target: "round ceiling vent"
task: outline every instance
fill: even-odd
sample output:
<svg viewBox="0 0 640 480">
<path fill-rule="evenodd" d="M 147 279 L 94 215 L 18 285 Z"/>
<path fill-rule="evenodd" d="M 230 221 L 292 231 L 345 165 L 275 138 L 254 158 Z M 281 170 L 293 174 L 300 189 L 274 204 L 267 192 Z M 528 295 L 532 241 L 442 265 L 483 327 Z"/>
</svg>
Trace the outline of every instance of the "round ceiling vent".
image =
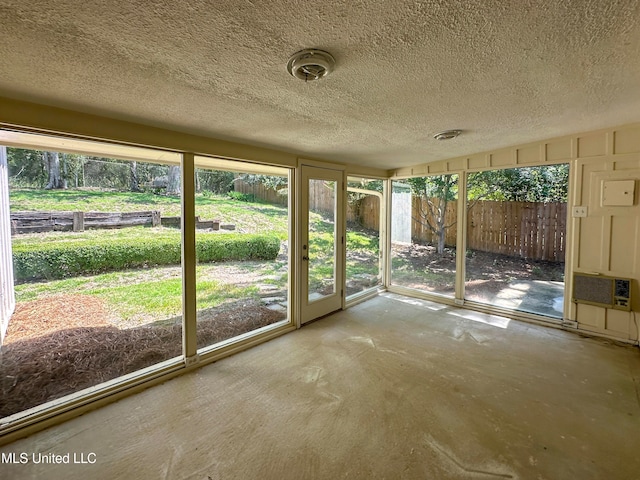
<svg viewBox="0 0 640 480">
<path fill-rule="evenodd" d="M 447 131 L 440 132 L 434 135 L 435 140 L 449 140 L 455 138 L 461 134 L 463 132 L 460 130 L 445 130 Z"/>
<path fill-rule="evenodd" d="M 332 71 L 335 64 L 334 58 L 327 52 L 314 49 L 305 49 L 293 55 L 289 60 L 287 66 L 287 70 L 292 76 L 305 81 L 312 81 L 317 80 L 327 75 Z"/>
</svg>

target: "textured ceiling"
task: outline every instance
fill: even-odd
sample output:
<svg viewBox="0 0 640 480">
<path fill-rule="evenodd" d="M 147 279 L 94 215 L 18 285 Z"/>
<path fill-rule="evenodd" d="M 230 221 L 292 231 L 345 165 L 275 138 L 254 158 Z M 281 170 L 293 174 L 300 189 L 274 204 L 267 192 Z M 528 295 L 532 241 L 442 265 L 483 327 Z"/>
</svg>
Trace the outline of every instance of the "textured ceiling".
<svg viewBox="0 0 640 480">
<path fill-rule="evenodd" d="M 631 0 L 523 0 L 375 1 L 371 0 L 279 1 L 239 0 L 121 0 L 1 0 L 0 15 L 0 96 L 36 102 L 175 130 L 281 149 L 299 154 L 383 168 L 406 166 L 577 132 L 640 121 L 640 2 Z M 285 67 L 290 55 L 308 46 L 330 51 L 337 61 L 335 72 L 320 81 L 305 83 L 290 76 Z M 433 141 L 432 134 L 451 127 L 464 130 L 462 137 L 446 142 Z"/>
</svg>

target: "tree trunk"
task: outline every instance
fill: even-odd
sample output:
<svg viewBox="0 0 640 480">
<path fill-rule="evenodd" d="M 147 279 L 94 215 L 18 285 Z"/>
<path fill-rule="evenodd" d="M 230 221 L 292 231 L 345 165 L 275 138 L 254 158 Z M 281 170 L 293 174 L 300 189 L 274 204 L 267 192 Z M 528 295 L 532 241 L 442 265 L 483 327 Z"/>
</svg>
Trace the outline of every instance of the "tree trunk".
<svg viewBox="0 0 640 480">
<path fill-rule="evenodd" d="M 47 169 L 48 173 L 48 183 L 45 187 L 45 189 L 61 189 L 65 188 L 64 181 L 61 175 L 59 154 L 56 152 L 43 152 L 43 160 Z"/>
<path fill-rule="evenodd" d="M 130 191 L 133 192 L 140 192 L 141 190 L 139 185 L 139 181 L 137 171 L 137 163 L 136 161 L 132 161 L 131 163 L 130 161 Z"/>
<path fill-rule="evenodd" d="M 446 231 L 444 227 L 443 225 L 443 227 L 439 229 L 438 233 L 437 254 L 442 254 L 444 253 L 445 243 L 445 237 Z"/>
<path fill-rule="evenodd" d="M 180 166 L 170 166 L 169 168 L 167 186 L 166 193 L 169 195 L 179 195 L 181 191 L 180 178 Z"/>
<path fill-rule="evenodd" d="M 447 227 L 445 223 L 446 221 L 446 213 L 452 176 L 449 174 L 444 176 L 444 187 L 439 202 L 438 208 L 437 227 L 438 235 L 437 254 L 443 254 L 445 245 L 446 231 Z"/>
<path fill-rule="evenodd" d="M 65 154 L 61 154 L 62 158 L 63 168 L 62 182 L 62 186 L 63 190 L 68 188 L 68 181 L 67 183 L 68 174 L 67 155 Z"/>
</svg>

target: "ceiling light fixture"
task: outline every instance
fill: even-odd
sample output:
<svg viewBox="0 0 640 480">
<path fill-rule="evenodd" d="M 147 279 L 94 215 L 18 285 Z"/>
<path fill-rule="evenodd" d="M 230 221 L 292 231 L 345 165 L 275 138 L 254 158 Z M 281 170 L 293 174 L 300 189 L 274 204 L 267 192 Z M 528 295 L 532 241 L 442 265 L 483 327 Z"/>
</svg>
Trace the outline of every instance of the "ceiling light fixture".
<svg viewBox="0 0 640 480">
<path fill-rule="evenodd" d="M 463 130 L 447 130 L 438 133 L 434 135 L 434 139 L 439 140 L 449 140 L 455 138 L 461 134 Z"/>
<path fill-rule="evenodd" d="M 293 76 L 306 82 L 317 80 L 327 75 L 332 71 L 335 64 L 334 58 L 327 52 L 315 49 L 305 49 L 294 54 L 289 60 L 287 64 L 287 70 Z"/>
</svg>

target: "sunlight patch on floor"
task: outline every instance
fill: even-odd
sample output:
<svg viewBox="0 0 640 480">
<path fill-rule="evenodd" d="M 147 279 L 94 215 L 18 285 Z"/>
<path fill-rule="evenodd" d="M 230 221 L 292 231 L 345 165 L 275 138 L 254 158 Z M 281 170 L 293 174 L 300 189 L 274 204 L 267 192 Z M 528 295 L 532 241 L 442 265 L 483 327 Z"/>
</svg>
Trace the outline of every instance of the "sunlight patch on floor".
<svg viewBox="0 0 640 480">
<path fill-rule="evenodd" d="M 440 304 L 425 300 L 415 298 L 407 297 L 395 294 L 387 293 L 382 296 L 401 302 L 416 306 L 424 307 L 433 311 L 439 311 L 448 307 L 444 304 Z"/>
<path fill-rule="evenodd" d="M 463 310 L 454 310 L 446 313 L 453 316 L 454 316 L 500 328 L 506 329 L 511 321 L 504 317 L 502 317 Z"/>
</svg>

